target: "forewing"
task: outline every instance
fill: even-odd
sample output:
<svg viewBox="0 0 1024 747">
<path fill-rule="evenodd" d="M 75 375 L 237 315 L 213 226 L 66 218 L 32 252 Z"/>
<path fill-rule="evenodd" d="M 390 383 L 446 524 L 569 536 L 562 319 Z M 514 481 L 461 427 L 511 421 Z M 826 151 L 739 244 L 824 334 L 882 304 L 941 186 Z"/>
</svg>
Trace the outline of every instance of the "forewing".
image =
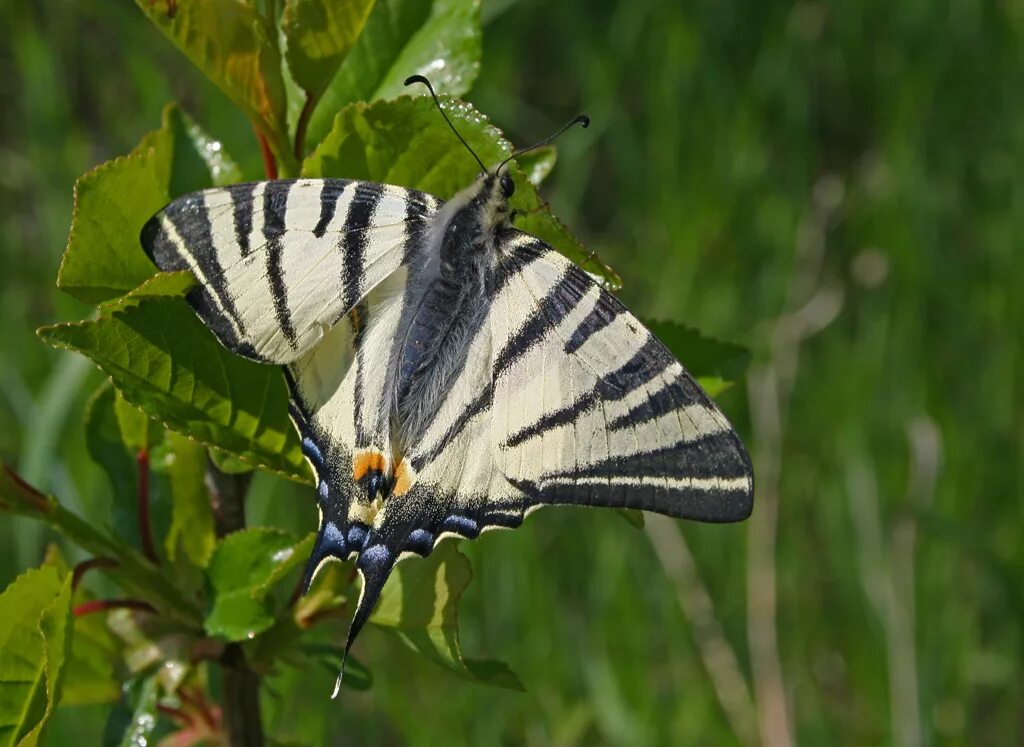
<svg viewBox="0 0 1024 747">
<path fill-rule="evenodd" d="M 753 476 L 747 451 L 725 417 L 672 355 L 615 297 L 600 288 L 581 270 L 538 239 L 513 231 L 500 246 L 501 283 L 491 310 L 493 395 L 492 430 L 496 468 L 526 495 L 528 505 L 555 503 L 635 508 L 704 521 L 737 521 L 748 517 L 752 506 Z"/>
<path fill-rule="evenodd" d="M 206 190 L 180 197 L 154 216 L 142 231 L 143 247 L 161 270 L 191 270 L 200 282 L 188 300 L 226 348 L 257 361 L 285 364 L 301 359 L 324 337 L 325 333 L 402 264 L 411 262 L 408 252 L 422 244 L 421 239 L 439 203 L 433 198 L 417 191 L 368 182 L 331 179 L 262 181 Z"/>
</svg>

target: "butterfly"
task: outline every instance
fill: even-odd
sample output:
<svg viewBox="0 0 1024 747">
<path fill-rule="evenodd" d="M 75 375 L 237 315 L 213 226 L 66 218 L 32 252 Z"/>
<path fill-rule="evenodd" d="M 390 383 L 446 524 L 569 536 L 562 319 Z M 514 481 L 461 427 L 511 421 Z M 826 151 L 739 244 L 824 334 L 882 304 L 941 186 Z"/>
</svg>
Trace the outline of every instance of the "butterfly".
<svg viewBox="0 0 1024 747">
<path fill-rule="evenodd" d="M 237 355 L 282 367 L 290 392 L 290 414 L 317 479 L 319 528 L 304 580 L 306 590 L 325 562 L 354 558 L 363 585 L 346 641 L 346 656 L 396 563 L 409 555 L 426 556 L 446 535 L 472 539 L 490 528 L 517 528 L 531 511 L 548 503 L 629 508 L 710 522 L 742 521 L 752 509 L 753 477 L 749 456 L 731 424 L 664 345 L 607 290 L 544 242 L 513 227 L 509 199 L 516 188 L 506 167 L 511 157 L 490 171 L 482 164 L 478 180 L 446 202 L 418 190 L 346 179 L 272 180 L 204 190 L 178 198 L 154 216 L 142 231 L 142 246 L 161 271 L 190 270 L 198 281 L 187 300 L 220 342 Z"/>
</svg>

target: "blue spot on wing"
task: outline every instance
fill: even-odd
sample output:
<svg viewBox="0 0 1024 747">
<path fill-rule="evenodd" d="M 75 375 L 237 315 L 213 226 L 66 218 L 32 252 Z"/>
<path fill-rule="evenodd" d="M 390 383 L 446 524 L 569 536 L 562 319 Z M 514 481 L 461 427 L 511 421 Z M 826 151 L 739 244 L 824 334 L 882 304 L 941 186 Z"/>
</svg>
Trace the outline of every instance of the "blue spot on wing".
<svg viewBox="0 0 1024 747">
<path fill-rule="evenodd" d="M 432 533 L 425 529 L 420 528 L 411 532 L 406 540 L 403 550 L 414 552 L 425 557 L 433 550 L 434 536 Z"/>
<path fill-rule="evenodd" d="M 362 570 L 374 569 L 392 565 L 392 555 L 388 548 L 382 544 L 377 544 L 364 549 L 358 558 L 358 567 Z"/>
<path fill-rule="evenodd" d="M 354 524 L 348 528 L 347 538 L 349 546 L 357 550 L 362 550 L 368 537 L 368 528 L 362 524 Z"/>
<path fill-rule="evenodd" d="M 458 515 L 451 515 L 446 518 L 442 525 L 443 530 L 456 533 L 470 539 L 477 537 L 480 532 L 478 522 L 469 517 Z"/>
<path fill-rule="evenodd" d="M 308 436 L 303 436 L 301 443 L 301 449 L 303 454 L 314 463 L 318 471 L 324 469 L 325 463 L 321 450 L 314 440 Z"/>
<path fill-rule="evenodd" d="M 325 520 L 320 528 L 304 574 L 303 585 L 304 592 L 308 590 L 317 569 L 326 558 L 331 557 L 343 560 L 348 556 L 348 549 L 343 533 L 333 521 Z"/>
</svg>

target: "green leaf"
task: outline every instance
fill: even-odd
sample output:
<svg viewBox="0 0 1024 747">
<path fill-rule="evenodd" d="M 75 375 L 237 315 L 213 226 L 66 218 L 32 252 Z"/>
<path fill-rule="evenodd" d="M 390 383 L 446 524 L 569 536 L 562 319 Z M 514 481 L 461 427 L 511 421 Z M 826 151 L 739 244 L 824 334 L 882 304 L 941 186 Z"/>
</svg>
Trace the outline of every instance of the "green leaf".
<svg viewBox="0 0 1024 747">
<path fill-rule="evenodd" d="M 376 0 L 286 0 L 283 28 L 287 43 L 286 57 L 291 74 L 298 85 L 308 94 L 318 97 L 330 82 L 365 26 Z"/>
<path fill-rule="evenodd" d="M 161 134 L 147 137 L 132 153 L 101 165 L 78 179 L 74 189 L 74 208 L 69 239 L 58 273 L 57 286 L 82 301 L 93 303 L 115 298 L 134 288 L 154 273 L 155 269 L 140 247 L 139 236 L 145 221 L 170 201 L 167 185 L 171 144 L 167 137 Z"/>
<path fill-rule="evenodd" d="M 479 166 L 447 126 L 429 96 L 348 106 L 339 113 L 328 136 L 303 164 L 303 175 L 311 177 L 340 177 L 365 179 L 419 189 L 447 200 L 471 184 L 478 174 Z M 541 238 L 612 288 L 622 285 L 617 275 L 584 248 L 554 216 L 522 172 L 514 164 L 511 172 L 517 188 L 510 204 L 519 214 L 516 226 Z M 457 129 L 485 164 L 497 164 L 511 153 L 511 147 L 495 127 L 469 104 L 443 98 L 442 103 Z"/>
<path fill-rule="evenodd" d="M 742 378 L 750 362 L 751 356 L 749 349 L 736 344 L 721 341 L 704 335 L 696 329 L 671 321 L 644 320 L 645 324 L 672 352 L 711 397 L 716 397 Z"/>
<path fill-rule="evenodd" d="M 132 547 L 99 531 L 91 524 L 61 506 L 52 496 L 48 496 L 35 489 L 4 465 L 0 470 L 0 510 L 40 520 L 91 554 L 117 560 L 116 565 L 101 569 L 128 595 L 148 602 L 162 615 L 188 626 L 196 626 L 200 618 L 194 605 L 183 597 L 169 582 L 159 569 Z"/>
<path fill-rule="evenodd" d="M 313 534 L 300 541 L 290 534 L 269 528 L 255 528 L 232 533 L 221 540 L 206 571 L 214 593 L 212 607 L 205 621 L 206 632 L 235 641 L 248 639 L 269 628 L 275 622 L 267 597 L 271 587 L 292 569 L 305 562 L 312 548 Z"/>
<path fill-rule="evenodd" d="M 195 567 L 206 568 L 216 546 L 216 538 L 213 514 L 205 481 L 205 473 L 207 464 L 206 449 L 200 444 L 180 434 L 168 431 L 167 442 L 169 449 L 166 471 L 170 479 L 172 498 L 172 520 L 170 529 L 165 538 L 165 549 L 168 557 L 172 562 L 177 558 L 179 547 Z"/>
<path fill-rule="evenodd" d="M 373 679 L 372 672 L 350 653 L 346 659 L 344 655 L 343 647 L 324 644 L 304 644 L 298 647 L 304 653 L 313 658 L 332 675 L 336 677 L 344 661 L 345 675 L 341 684 L 343 688 L 359 691 L 366 691 L 372 687 Z"/>
<path fill-rule="evenodd" d="M 91 457 L 104 471 L 111 485 L 111 518 L 115 533 L 122 535 L 123 540 L 137 547 L 139 543 L 137 511 L 138 469 L 135 457 L 127 450 L 115 410 L 115 403 L 118 397 L 117 392 L 109 383 L 104 383 L 87 403 L 85 428 L 87 449 Z"/>
<path fill-rule="evenodd" d="M 309 124 L 308 142 L 318 143 L 331 128 L 336 113 L 344 106 L 354 102 L 393 98 L 406 92 L 403 83 L 408 76 L 417 73 L 427 75 L 437 91 L 457 95 L 467 92 L 477 76 L 481 54 L 479 0 L 378 0 L 359 38 L 322 96 Z"/>
<path fill-rule="evenodd" d="M 114 415 L 120 432 L 123 444 L 134 454 L 144 451 L 148 451 L 162 436 L 162 430 L 159 424 L 137 407 L 127 402 L 121 394 L 117 393 L 114 399 L 113 406 Z"/>
<path fill-rule="evenodd" d="M 209 457 L 219 471 L 232 475 L 243 474 L 254 471 L 253 465 L 242 461 L 234 457 L 229 453 L 219 449 L 212 447 L 209 450 Z"/>
<path fill-rule="evenodd" d="M 244 460 L 296 480 L 313 482 L 287 414 L 288 395 L 283 377 L 275 367 L 262 366 L 234 355 L 220 345 L 183 299 L 148 299 L 95 320 L 41 328 L 39 335 L 52 346 L 82 352 L 109 374 L 126 400 L 173 429 L 227 451 Z"/>
<path fill-rule="evenodd" d="M 188 291 L 197 285 L 197 281 L 192 273 L 188 271 L 176 271 L 174 272 L 159 272 L 148 279 L 121 297 L 105 302 L 100 305 L 101 314 L 108 314 L 135 305 L 148 298 L 176 298 L 185 297 Z"/>
<path fill-rule="evenodd" d="M 108 629 L 121 640 L 123 662 L 132 677 L 152 671 L 167 692 L 175 692 L 191 671 L 193 660 L 192 654 L 193 648 L 200 639 L 192 630 L 186 629 L 172 621 L 147 611 L 119 609 L 106 614 Z"/>
<path fill-rule="evenodd" d="M 62 577 L 55 568 L 48 566 L 28 571 L 17 578 L 0 596 L 0 744 L 27 747 L 38 744 L 44 727 L 59 701 L 62 676 L 70 644 L 68 630 L 71 594 L 70 577 Z"/>
<path fill-rule="evenodd" d="M 557 162 L 557 151 L 554 145 L 547 145 L 535 149 L 517 157 L 517 161 L 529 182 L 538 188 L 549 175 Z"/>
<path fill-rule="evenodd" d="M 384 589 L 370 621 L 395 633 L 406 645 L 431 660 L 468 679 L 517 690 L 523 689 L 517 677 L 505 664 L 495 661 L 470 660 L 463 657 L 457 629 L 457 604 L 473 575 L 469 560 L 459 552 L 454 542 L 443 542 L 425 559 L 399 564 Z"/>
<path fill-rule="evenodd" d="M 77 617 L 72 616 L 73 629 L 65 674 L 61 691 L 61 705 L 88 705 L 115 702 L 119 697 L 121 687 L 114 670 L 121 657 L 120 647 L 108 629 L 104 615 L 85 615 Z M 52 567 L 62 579 L 72 572 L 57 543 L 51 543 L 47 547 L 43 566 Z M 77 590 L 72 589 L 71 606 L 93 599 L 80 585 Z"/>
<path fill-rule="evenodd" d="M 240 173 L 219 143 L 212 140 L 175 106 L 169 106 L 164 109 L 161 129 L 147 134 L 131 153 L 103 164 L 78 179 L 75 185 L 75 203 L 69 240 L 58 273 L 57 286 L 81 300 L 96 303 L 115 299 L 134 289 L 155 273 L 155 267 L 140 249 L 139 236 L 145 222 L 175 196 L 213 185 L 227 183 L 240 177 Z M 171 282 L 177 287 L 186 282 L 187 274 Z M 156 286 L 167 295 L 165 286 Z"/>
<path fill-rule="evenodd" d="M 643 510 L 619 508 L 616 511 L 623 519 L 635 528 L 639 529 L 643 529 L 645 525 L 645 519 Z"/>
<path fill-rule="evenodd" d="M 122 688 L 115 669 L 122 656 L 121 647 L 108 628 L 106 617 L 100 613 L 73 618 L 73 630 L 71 650 L 61 697 L 61 705 L 90 705 L 117 702 Z"/>
<path fill-rule="evenodd" d="M 251 4 L 237 0 L 136 0 L 136 4 L 159 29 L 213 82 L 240 108 L 266 138 L 285 171 L 293 160 L 287 137 L 285 118 L 286 101 L 276 27 Z"/>
<path fill-rule="evenodd" d="M 169 121 L 174 130 L 174 152 L 169 193 L 173 197 L 210 186 L 224 186 L 242 181 L 243 175 L 240 167 L 226 151 L 222 143 L 211 137 L 185 112 L 172 105 L 164 111 L 165 128 Z"/>
<path fill-rule="evenodd" d="M 103 737 L 103 744 L 121 747 L 138 747 L 149 744 L 151 736 L 156 729 L 158 717 L 157 705 L 158 701 L 158 682 L 156 677 L 150 677 L 140 681 L 130 682 L 125 687 L 122 701 L 109 714 Z"/>
</svg>

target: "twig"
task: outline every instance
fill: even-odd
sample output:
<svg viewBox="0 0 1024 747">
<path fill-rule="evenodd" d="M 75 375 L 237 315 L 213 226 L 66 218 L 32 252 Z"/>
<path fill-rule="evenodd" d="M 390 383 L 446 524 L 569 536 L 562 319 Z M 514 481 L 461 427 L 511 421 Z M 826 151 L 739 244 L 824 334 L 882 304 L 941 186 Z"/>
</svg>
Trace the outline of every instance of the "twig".
<svg viewBox="0 0 1024 747">
<path fill-rule="evenodd" d="M 150 463 L 148 449 L 144 448 L 137 453 L 138 483 L 137 508 L 140 537 L 143 552 L 147 558 L 155 563 L 159 562 L 157 556 L 150 523 Z"/>
<path fill-rule="evenodd" d="M 131 609 L 150 612 L 155 614 L 156 610 L 149 604 L 141 600 L 129 599 L 109 599 L 105 600 L 96 600 L 85 602 L 74 607 L 71 613 L 76 617 L 80 617 L 91 614 L 119 609 Z"/>
<path fill-rule="evenodd" d="M 222 716 L 230 747 L 264 747 L 264 738 L 259 700 L 260 686 L 260 677 L 251 669 L 240 644 L 234 643 L 227 645 L 219 660 L 223 674 Z M 215 529 L 219 538 L 245 527 L 245 498 L 251 479 L 251 473 L 231 475 L 220 471 L 211 461 L 208 466 L 205 478 L 215 519 Z"/>
<path fill-rule="evenodd" d="M 251 473 L 229 474 L 222 472 L 211 463 L 208 467 L 205 477 L 205 483 L 209 494 L 215 522 L 215 532 L 219 538 L 245 527 L 245 504 L 244 499 L 251 481 Z"/>
<path fill-rule="evenodd" d="M 184 726 L 189 727 L 193 726 L 194 722 L 192 716 L 183 710 L 158 703 L 156 706 L 158 712 L 162 714 Z"/>
<path fill-rule="evenodd" d="M 249 666 L 240 644 L 232 643 L 227 646 L 220 660 L 223 672 L 223 721 L 231 747 L 262 747 L 264 741 L 259 700 L 260 678 Z"/>
<path fill-rule="evenodd" d="M 732 730 L 741 744 L 753 745 L 757 744 L 756 712 L 747 683 L 741 670 L 735 653 L 714 613 L 713 603 L 683 536 L 673 520 L 650 513 L 646 516 L 645 529 L 667 574 L 674 584 L 680 607 L 689 621 L 693 637 L 703 664 L 710 678 L 716 694 Z"/>
<path fill-rule="evenodd" d="M 77 589 L 85 573 L 95 568 L 114 568 L 119 565 L 118 561 L 110 557 L 99 556 L 81 562 L 76 565 L 72 572 L 72 590 Z"/>
<path fill-rule="evenodd" d="M 843 184 L 836 176 L 824 176 L 815 185 L 812 209 L 798 232 L 795 250 L 794 269 L 787 292 L 785 310 L 770 328 L 769 360 L 752 370 L 747 378 L 754 443 L 753 463 L 758 487 L 755 509 L 748 523 L 747 578 L 748 610 L 748 635 L 761 742 L 764 747 L 790 747 L 794 742 L 778 645 L 776 544 L 781 485 L 782 447 L 786 416 L 798 369 L 801 343 L 828 327 L 842 309 L 842 288 L 829 288 L 821 276 L 826 234 L 832 218 L 843 200 Z"/>
<path fill-rule="evenodd" d="M 883 532 L 876 474 L 872 465 L 853 459 L 847 468 L 847 488 L 850 500 L 850 508 L 856 533 L 861 581 L 866 595 L 885 632 L 893 741 L 909 747 L 918 747 L 926 742 L 921 719 L 915 632 L 915 596 L 914 559 L 916 536 L 915 512 L 896 521 L 886 544 Z M 939 431 L 930 419 L 922 417 L 909 424 L 907 430 L 911 448 L 911 466 L 906 501 L 918 508 L 931 501 L 939 464 L 941 445 Z"/>
<path fill-rule="evenodd" d="M 754 511 L 749 521 L 747 563 L 748 633 L 757 702 L 760 740 L 765 747 L 789 747 L 793 742 L 778 645 L 776 621 L 776 541 L 779 504 L 779 480 L 781 469 L 781 420 L 778 385 L 774 370 L 768 366 L 751 372 L 748 378 L 753 428 L 756 446 L 753 460 L 758 489 Z"/>
</svg>

